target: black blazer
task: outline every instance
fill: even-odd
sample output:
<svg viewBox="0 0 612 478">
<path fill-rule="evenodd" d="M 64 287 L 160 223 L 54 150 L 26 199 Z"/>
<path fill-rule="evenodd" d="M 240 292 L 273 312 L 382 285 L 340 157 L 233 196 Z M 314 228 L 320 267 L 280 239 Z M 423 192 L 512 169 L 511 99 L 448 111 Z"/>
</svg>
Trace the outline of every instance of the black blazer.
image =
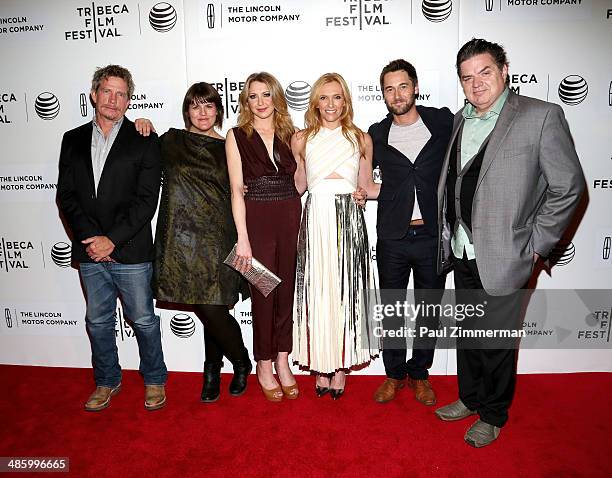
<svg viewBox="0 0 612 478">
<path fill-rule="evenodd" d="M 86 238 L 97 235 L 106 235 L 117 246 L 110 256 L 118 262 L 132 264 L 152 261 L 154 256 L 150 221 L 156 211 L 160 185 L 160 148 L 158 136 L 152 133 L 149 137 L 140 136 L 132 122 L 125 117 L 106 160 L 96 193 L 95 189 L 91 154 L 92 122 L 87 123 L 64 134 L 60 154 L 57 196 L 58 204 L 73 235 L 72 260 L 76 262 L 91 262 L 81 241 Z"/>
<path fill-rule="evenodd" d="M 388 143 L 389 132 L 392 124 L 392 115 L 390 114 L 380 122 L 372 125 L 368 131 L 373 141 L 373 167 L 379 166 L 381 171 L 382 185 L 378 199 L 377 222 L 377 236 L 381 239 L 401 239 L 407 232 L 412 215 L 414 204 L 414 192 L 415 186 L 420 208 L 426 228 L 430 235 L 437 236 L 437 187 L 446 150 L 452 133 L 453 115 L 449 109 L 428 107 L 417 105 L 417 110 L 425 125 L 431 133 L 431 137 L 413 163 L 400 152 Z"/>
</svg>

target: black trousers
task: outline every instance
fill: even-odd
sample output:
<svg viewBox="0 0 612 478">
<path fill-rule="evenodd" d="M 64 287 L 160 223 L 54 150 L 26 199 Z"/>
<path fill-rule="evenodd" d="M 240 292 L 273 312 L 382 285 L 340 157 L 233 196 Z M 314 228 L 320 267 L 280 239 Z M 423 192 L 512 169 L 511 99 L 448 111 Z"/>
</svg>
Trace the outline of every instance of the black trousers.
<svg viewBox="0 0 612 478">
<path fill-rule="evenodd" d="M 424 226 L 411 226 L 405 236 L 398 240 L 378 239 L 377 244 L 376 255 L 382 299 L 384 304 L 386 297 L 392 296 L 397 297 L 397 291 L 405 291 L 408 285 L 411 272 L 414 272 L 415 301 L 438 302 L 442 299 L 446 276 L 439 276 L 436 271 L 437 251 L 437 238 L 430 235 Z M 383 339 L 383 360 L 386 374 L 389 378 L 404 379 L 408 375 L 414 379 L 427 379 L 429 375 L 428 369 L 433 363 L 435 339 L 415 339 L 411 359 L 406 362 L 406 339 Z M 422 326 L 438 328 L 438 317 L 429 317 L 425 320 L 422 316 L 416 316 L 416 331 Z M 386 293 L 385 288 L 388 292 L 395 291 L 395 293 Z M 427 294 L 426 289 L 430 290 Z"/>
<path fill-rule="evenodd" d="M 457 369 L 459 397 L 469 409 L 477 411 L 482 421 L 501 428 L 508 421 L 508 411 L 514 395 L 516 379 L 516 365 L 518 354 L 518 342 L 514 339 L 485 339 L 457 338 Z M 516 330 L 520 328 L 521 309 L 525 295 L 524 288 L 510 295 L 492 296 L 484 291 L 475 260 L 464 259 L 454 259 L 454 274 L 457 303 L 468 303 L 472 302 L 487 303 L 487 312 L 482 323 L 478 324 L 479 319 L 475 319 L 473 324 L 464 324 L 465 329 Z"/>
<path fill-rule="evenodd" d="M 195 312 L 198 318 L 202 321 L 204 328 L 205 363 L 221 363 L 224 355 L 232 363 L 249 360 L 248 351 L 244 345 L 240 326 L 236 320 L 230 313 L 227 305 L 207 305 L 201 304 L 194 306 Z"/>
</svg>

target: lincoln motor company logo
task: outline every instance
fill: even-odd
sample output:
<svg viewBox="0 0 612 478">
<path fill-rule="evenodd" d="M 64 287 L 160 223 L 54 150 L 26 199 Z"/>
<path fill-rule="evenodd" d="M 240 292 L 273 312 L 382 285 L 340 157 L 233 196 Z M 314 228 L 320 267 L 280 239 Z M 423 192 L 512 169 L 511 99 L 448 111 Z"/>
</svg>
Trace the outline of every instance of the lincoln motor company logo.
<svg viewBox="0 0 612 478">
<path fill-rule="evenodd" d="M 206 13 L 207 25 L 209 29 L 213 29 L 215 26 L 215 8 L 214 4 L 210 3 L 209 2 L 206 9 Z"/>
</svg>

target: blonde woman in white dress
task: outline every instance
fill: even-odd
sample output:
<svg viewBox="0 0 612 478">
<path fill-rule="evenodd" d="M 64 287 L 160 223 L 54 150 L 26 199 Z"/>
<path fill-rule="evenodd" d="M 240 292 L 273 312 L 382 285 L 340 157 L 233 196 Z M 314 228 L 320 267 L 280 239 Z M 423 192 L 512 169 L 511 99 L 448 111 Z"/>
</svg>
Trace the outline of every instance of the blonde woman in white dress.
<svg viewBox="0 0 612 478">
<path fill-rule="evenodd" d="M 353 109 L 350 95 L 346 82 L 339 74 L 329 73 L 320 77 L 313 86 L 305 119 L 305 129 L 295 134 L 292 139 L 292 151 L 299 165 L 306 168 L 308 195 L 302 217 L 298 242 L 298 258 L 294 307 L 293 344 L 293 360 L 302 367 L 317 374 L 315 390 L 319 398 L 329 392 L 334 400 L 340 398 L 344 391 L 347 371 L 365 367 L 379 352 L 379 344 L 373 335 L 368 312 L 370 296 L 366 291 L 375 289 L 374 278 L 365 223 L 362 211 L 352 198 L 352 193 L 359 188 L 370 198 L 378 197 L 379 186 L 372 181 L 372 142 L 370 136 L 353 125 Z"/>
</svg>

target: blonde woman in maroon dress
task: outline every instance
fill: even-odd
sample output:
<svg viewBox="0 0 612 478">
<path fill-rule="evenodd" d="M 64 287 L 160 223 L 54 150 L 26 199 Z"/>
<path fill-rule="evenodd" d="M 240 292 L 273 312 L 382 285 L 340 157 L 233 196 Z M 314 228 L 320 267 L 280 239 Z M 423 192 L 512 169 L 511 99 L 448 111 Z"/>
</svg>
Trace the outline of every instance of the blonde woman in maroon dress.
<svg viewBox="0 0 612 478">
<path fill-rule="evenodd" d="M 242 273 L 249 270 L 253 256 L 281 278 L 281 283 L 267 298 L 251 286 L 254 358 L 257 362 L 257 377 L 265 397 L 272 401 L 297 398 L 299 392 L 288 362 L 288 356 L 292 349 L 292 318 L 296 263 L 296 248 L 301 212 L 300 194 L 305 190 L 304 168 L 298 168 L 290 147 L 291 137 L 295 131 L 280 84 L 271 74 L 263 72 L 249 75 L 240 96 L 240 112 L 237 126 L 227 133 L 226 152 L 232 197 L 232 210 L 237 231 L 237 267 Z M 280 385 L 274 376 L 273 361 Z M 247 186 L 247 193 L 243 195 L 244 186 Z"/>
</svg>

